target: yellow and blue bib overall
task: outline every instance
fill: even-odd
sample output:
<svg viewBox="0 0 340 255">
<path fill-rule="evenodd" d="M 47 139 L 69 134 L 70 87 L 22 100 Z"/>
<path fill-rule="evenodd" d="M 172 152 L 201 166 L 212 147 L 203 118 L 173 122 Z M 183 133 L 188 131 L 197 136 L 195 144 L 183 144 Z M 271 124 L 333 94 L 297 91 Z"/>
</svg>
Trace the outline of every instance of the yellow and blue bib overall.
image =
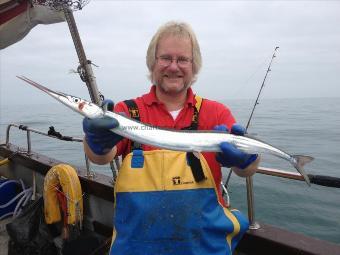
<svg viewBox="0 0 340 255">
<path fill-rule="evenodd" d="M 222 255 L 231 254 L 240 239 L 248 228 L 248 220 L 238 211 L 223 207 L 219 202 L 215 183 L 209 167 L 204 157 L 200 154 L 199 160 L 203 171 L 204 178 L 198 182 L 194 178 L 192 170 L 188 163 L 187 153 L 167 150 L 161 150 L 145 151 L 138 149 L 132 152 L 125 157 L 115 183 L 115 212 L 113 224 L 114 228 L 110 255 Z"/>
</svg>

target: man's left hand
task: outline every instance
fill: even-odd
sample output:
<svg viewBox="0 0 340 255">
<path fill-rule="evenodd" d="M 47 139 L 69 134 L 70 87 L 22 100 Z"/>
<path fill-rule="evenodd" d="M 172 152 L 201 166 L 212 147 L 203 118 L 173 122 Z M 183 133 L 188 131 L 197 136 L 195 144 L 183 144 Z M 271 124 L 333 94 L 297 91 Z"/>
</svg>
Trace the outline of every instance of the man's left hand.
<svg viewBox="0 0 340 255">
<path fill-rule="evenodd" d="M 227 167 L 236 167 L 241 169 L 245 169 L 246 168 L 251 164 L 258 158 L 258 154 L 249 154 L 242 151 L 232 144 L 227 142 L 223 142 L 220 144 L 221 152 L 217 154 L 216 159 L 222 166 Z M 245 133 L 245 129 L 243 126 L 236 124 L 235 123 L 232 127 L 230 134 L 239 135 L 243 136 Z M 228 128 L 224 125 L 214 126 L 214 130 L 224 131 L 228 132 Z"/>
</svg>

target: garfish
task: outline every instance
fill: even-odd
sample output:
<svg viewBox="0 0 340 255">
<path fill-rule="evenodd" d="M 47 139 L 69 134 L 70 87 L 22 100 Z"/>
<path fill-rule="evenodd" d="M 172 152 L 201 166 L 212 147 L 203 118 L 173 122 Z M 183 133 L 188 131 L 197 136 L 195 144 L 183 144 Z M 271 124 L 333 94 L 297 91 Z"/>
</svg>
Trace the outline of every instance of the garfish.
<svg viewBox="0 0 340 255">
<path fill-rule="evenodd" d="M 305 164 L 313 160 L 313 157 L 302 155 L 292 155 L 269 144 L 259 140 L 245 136 L 234 135 L 223 131 L 207 131 L 173 130 L 156 127 L 137 121 L 122 114 L 109 111 L 107 111 L 93 103 L 77 97 L 60 92 L 54 91 L 23 76 L 16 76 L 20 79 L 28 83 L 41 90 L 65 105 L 80 114 L 91 119 L 96 118 L 115 118 L 119 123 L 118 127 L 111 129 L 112 132 L 142 144 L 146 144 L 165 149 L 189 152 L 221 152 L 220 145 L 223 142 L 231 143 L 239 149 L 247 153 L 254 153 L 259 154 L 263 153 L 272 155 L 290 162 L 303 177 L 306 183 L 310 186 L 310 180 L 303 168 Z"/>
</svg>

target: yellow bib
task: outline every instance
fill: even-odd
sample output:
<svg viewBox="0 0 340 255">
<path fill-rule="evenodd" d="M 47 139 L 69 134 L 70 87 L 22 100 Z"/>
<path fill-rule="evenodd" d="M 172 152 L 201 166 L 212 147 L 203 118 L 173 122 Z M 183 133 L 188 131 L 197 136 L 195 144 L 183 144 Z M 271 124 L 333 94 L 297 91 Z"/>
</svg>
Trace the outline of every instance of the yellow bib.
<svg viewBox="0 0 340 255">
<path fill-rule="evenodd" d="M 238 210 L 232 211 L 223 207 L 218 201 L 218 196 L 214 180 L 209 167 L 204 157 L 200 154 L 200 161 L 205 177 L 203 181 L 195 182 L 191 169 L 187 162 L 186 153 L 166 150 L 143 151 L 135 150 L 125 157 L 118 175 L 115 186 L 115 211 L 113 239 L 110 254 L 119 255 L 128 254 L 139 255 L 143 254 L 152 255 L 209 255 L 213 254 L 220 255 L 231 254 L 237 243 L 248 227 L 248 221 Z"/>
</svg>

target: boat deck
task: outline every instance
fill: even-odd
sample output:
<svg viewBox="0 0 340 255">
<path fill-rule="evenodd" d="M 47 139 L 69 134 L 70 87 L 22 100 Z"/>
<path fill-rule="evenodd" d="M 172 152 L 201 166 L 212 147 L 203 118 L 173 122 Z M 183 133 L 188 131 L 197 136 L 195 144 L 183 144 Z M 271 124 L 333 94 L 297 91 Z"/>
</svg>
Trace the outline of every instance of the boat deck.
<svg viewBox="0 0 340 255">
<path fill-rule="evenodd" d="M 293 232 L 281 229 L 271 225 L 261 224 L 261 228 L 255 231 L 251 229 L 247 232 L 237 248 L 236 254 L 261 254 L 292 255 L 296 254 L 313 255 L 321 254 L 330 255 L 340 255 L 340 246 L 336 244 L 320 240 Z M 94 178 L 86 178 L 86 171 L 82 169 L 77 169 L 83 191 L 85 194 L 84 199 L 85 225 L 88 229 L 101 235 L 108 240 L 112 234 L 113 200 L 113 188 L 109 177 L 99 174 Z M 61 162 L 54 159 L 49 158 L 33 152 L 29 155 L 25 154 L 18 154 L 14 156 L 8 164 L 0 166 L 0 175 L 4 175 L 10 178 L 20 178 L 28 183 L 32 181 L 32 173 L 36 172 L 37 190 L 40 193 L 43 182 L 43 177 L 52 166 Z M 18 147 L 11 145 L 8 147 L 0 147 L 0 157 L 7 157 L 15 151 L 18 151 Z M 1 246 L 0 255 L 7 254 Z"/>
</svg>

